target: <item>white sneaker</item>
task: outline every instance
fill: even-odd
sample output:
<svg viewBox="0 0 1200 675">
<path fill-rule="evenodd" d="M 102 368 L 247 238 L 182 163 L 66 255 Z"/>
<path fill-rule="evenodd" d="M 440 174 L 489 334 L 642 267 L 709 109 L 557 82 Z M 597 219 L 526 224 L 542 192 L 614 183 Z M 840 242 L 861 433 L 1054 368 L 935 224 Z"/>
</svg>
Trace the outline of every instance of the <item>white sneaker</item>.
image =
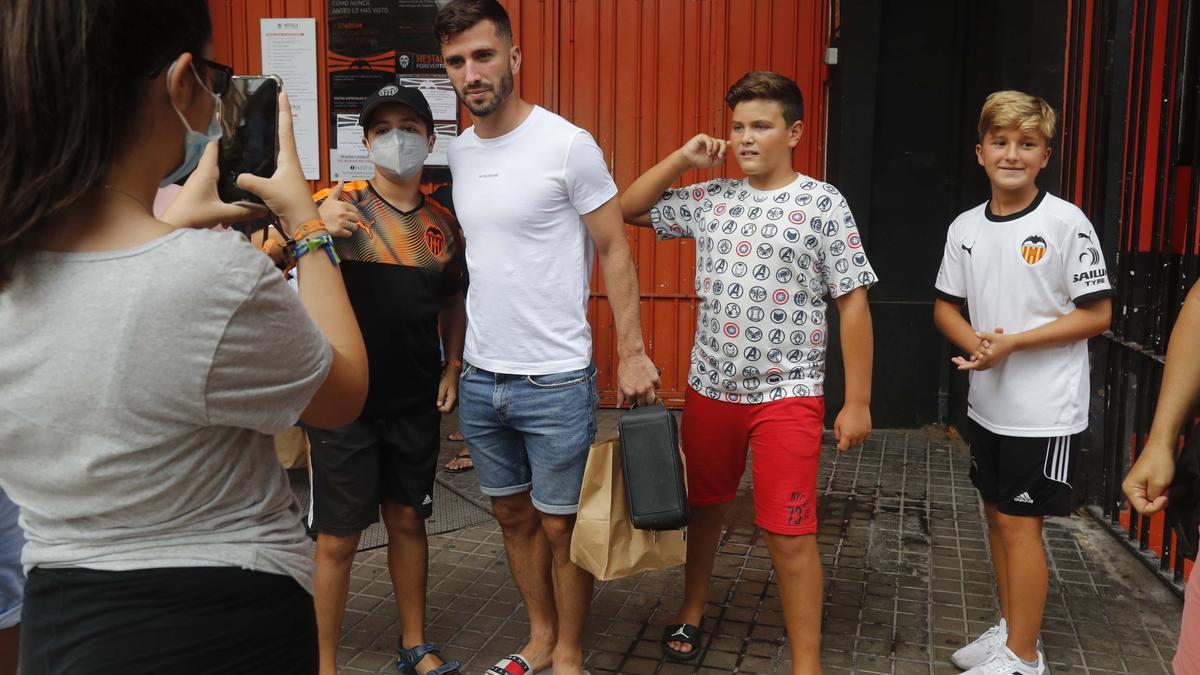
<svg viewBox="0 0 1200 675">
<path fill-rule="evenodd" d="M 965 672 L 964 675 L 1048 675 L 1048 671 L 1043 654 L 1039 650 L 1036 666 L 1028 666 L 1009 649 L 1003 644 L 993 655 L 990 660 Z"/>
<path fill-rule="evenodd" d="M 963 670 L 968 670 L 985 663 L 993 657 L 998 648 L 1005 645 L 1007 640 L 1007 626 L 1005 618 L 1001 618 L 999 624 L 990 628 L 974 641 L 956 651 L 950 658 L 952 664 Z"/>
</svg>

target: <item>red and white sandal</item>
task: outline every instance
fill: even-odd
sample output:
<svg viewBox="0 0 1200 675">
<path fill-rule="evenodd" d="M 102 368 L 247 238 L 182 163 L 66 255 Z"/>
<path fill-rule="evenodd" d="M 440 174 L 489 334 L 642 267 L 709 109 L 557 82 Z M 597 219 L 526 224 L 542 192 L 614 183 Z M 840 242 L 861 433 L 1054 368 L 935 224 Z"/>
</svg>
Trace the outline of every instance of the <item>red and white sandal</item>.
<svg viewBox="0 0 1200 675">
<path fill-rule="evenodd" d="M 514 653 L 507 656 L 502 659 L 487 671 L 487 675 L 552 675 L 552 668 L 547 668 L 534 672 L 529 662 L 526 658 L 519 654 Z"/>
</svg>

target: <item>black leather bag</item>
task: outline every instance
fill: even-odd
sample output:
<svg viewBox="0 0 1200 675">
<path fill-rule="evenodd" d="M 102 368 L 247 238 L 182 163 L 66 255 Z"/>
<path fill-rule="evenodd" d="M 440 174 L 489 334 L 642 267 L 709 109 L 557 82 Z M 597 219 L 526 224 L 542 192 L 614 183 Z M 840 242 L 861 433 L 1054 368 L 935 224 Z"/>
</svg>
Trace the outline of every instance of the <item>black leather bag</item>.
<svg viewBox="0 0 1200 675">
<path fill-rule="evenodd" d="M 1167 519 L 1177 536 L 1177 546 L 1186 558 L 1195 560 L 1200 542 L 1200 427 L 1193 429 L 1183 450 L 1177 458 L 1174 477 L 1167 491 L 1168 499 L 1165 511 Z"/>
<path fill-rule="evenodd" d="M 622 465 L 630 516 L 635 528 L 654 531 L 677 530 L 686 526 L 691 518 L 687 500 L 684 467 L 680 451 L 678 427 L 675 417 L 661 404 L 631 409 L 620 417 L 619 424 Z"/>
</svg>

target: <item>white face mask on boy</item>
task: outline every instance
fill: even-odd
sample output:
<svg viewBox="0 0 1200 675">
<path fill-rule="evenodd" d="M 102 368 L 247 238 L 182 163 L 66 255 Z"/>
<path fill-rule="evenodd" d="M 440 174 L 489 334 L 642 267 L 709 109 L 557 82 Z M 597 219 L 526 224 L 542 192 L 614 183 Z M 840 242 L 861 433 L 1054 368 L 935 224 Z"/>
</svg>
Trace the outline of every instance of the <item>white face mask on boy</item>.
<svg viewBox="0 0 1200 675">
<path fill-rule="evenodd" d="M 375 138 L 368 148 L 368 159 L 387 177 L 394 180 L 407 180 L 418 174 L 421 170 L 429 154 L 427 140 L 422 134 L 395 129 Z"/>
</svg>

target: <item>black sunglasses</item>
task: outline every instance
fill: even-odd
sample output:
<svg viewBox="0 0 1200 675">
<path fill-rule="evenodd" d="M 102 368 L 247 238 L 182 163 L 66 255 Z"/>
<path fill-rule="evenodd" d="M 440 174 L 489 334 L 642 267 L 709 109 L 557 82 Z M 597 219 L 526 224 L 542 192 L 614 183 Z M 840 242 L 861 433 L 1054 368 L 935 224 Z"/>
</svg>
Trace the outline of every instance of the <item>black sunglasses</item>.
<svg viewBox="0 0 1200 675">
<path fill-rule="evenodd" d="M 212 61 L 197 56 L 193 56 L 193 63 L 207 69 L 210 73 L 211 80 L 211 91 L 218 97 L 222 97 L 228 89 L 231 80 L 234 75 L 234 71 L 231 67 Z"/>
</svg>

